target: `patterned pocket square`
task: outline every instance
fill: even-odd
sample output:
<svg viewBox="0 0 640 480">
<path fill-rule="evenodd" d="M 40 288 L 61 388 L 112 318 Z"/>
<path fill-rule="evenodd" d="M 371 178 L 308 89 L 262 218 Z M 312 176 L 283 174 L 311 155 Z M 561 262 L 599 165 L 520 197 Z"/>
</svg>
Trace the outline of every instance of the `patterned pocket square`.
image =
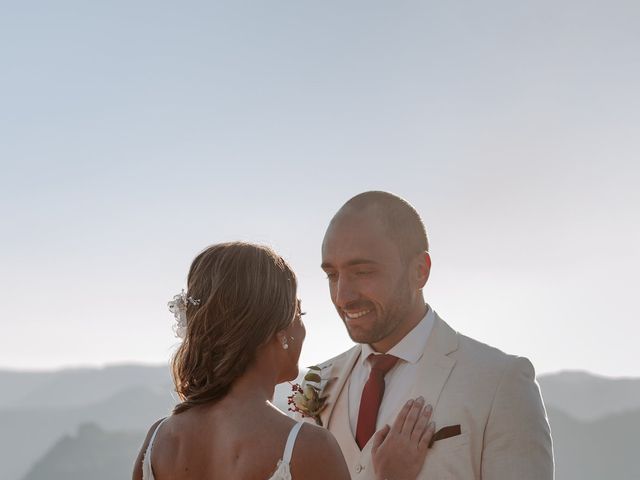
<svg viewBox="0 0 640 480">
<path fill-rule="evenodd" d="M 460 424 L 454 425 L 446 426 L 437 431 L 432 438 L 429 445 L 429 449 L 433 446 L 434 442 L 456 436 L 461 435 L 461 428 Z"/>
</svg>

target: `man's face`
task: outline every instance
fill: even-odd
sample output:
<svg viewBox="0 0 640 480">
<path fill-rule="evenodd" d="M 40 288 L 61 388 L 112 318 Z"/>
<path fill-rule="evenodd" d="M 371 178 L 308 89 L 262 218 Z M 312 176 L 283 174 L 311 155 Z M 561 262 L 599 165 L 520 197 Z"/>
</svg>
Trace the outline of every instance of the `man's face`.
<svg viewBox="0 0 640 480">
<path fill-rule="evenodd" d="M 373 212 L 366 211 L 342 215 L 334 220 L 326 232 L 322 247 L 322 267 L 328 278 L 331 298 L 353 341 L 360 343 L 374 344 L 392 335 L 406 319 L 415 299 L 407 266 L 403 263 L 398 248 L 389 237 L 382 223 Z"/>
</svg>

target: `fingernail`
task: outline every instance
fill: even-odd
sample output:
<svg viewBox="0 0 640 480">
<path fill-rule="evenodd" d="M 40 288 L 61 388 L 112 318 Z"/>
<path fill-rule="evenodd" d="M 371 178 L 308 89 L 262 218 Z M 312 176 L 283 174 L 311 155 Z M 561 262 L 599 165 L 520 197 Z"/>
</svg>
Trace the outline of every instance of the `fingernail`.
<svg viewBox="0 0 640 480">
<path fill-rule="evenodd" d="M 421 404 L 424 403 L 424 398 L 421 396 L 417 398 L 417 402 Z"/>
<path fill-rule="evenodd" d="M 431 413 L 433 410 L 433 408 L 431 404 L 429 404 L 425 407 L 425 411 L 429 413 Z"/>
<path fill-rule="evenodd" d="M 407 406 L 411 406 L 413 403 L 413 399 L 409 399 L 411 400 L 408 400 L 406 404 Z"/>
</svg>

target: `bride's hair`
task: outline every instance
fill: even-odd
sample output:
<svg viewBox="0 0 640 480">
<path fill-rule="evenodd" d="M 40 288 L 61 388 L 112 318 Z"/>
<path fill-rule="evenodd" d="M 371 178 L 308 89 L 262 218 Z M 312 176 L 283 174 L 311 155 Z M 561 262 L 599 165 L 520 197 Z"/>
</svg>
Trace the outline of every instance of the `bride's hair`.
<svg viewBox="0 0 640 480">
<path fill-rule="evenodd" d="M 199 305 L 187 305 L 187 325 L 185 338 L 172 359 L 172 372 L 176 390 L 182 402 L 175 407 L 174 413 L 180 413 L 194 406 L 215 401 L 225 396 L 236 379 L 243 374 L 254 359 L 258 347 L 266 343 L 275 333 L 288 327 L 295 318 L 297 307 L 297 282 L 294 272 L 284 260 L 268 247 L 240 242 L 233 242 L 210 246 L 198 255 L 191 265 L 188 277 L 188 296 L 200 300 Z"/>
</svg>

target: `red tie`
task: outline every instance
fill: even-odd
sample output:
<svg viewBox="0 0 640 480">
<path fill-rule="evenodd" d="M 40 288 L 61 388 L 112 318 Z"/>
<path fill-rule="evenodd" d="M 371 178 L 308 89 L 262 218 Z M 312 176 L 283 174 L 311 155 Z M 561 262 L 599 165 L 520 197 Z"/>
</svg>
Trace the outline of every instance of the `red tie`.
<svg viewBox="0 0 640 480">
<path fill-rule="evenodd" d="M 398 358 L 394 356 L 385 354 L 378 355 L 370 354 L 368 358 L 371 364 L 371 370 L 370 375 L 363 389 L 360 403 L 356 433 L 356 441 L 361 450 L 362 450 L 368 441 L 375 432 L 378 413 L 385 389 L 385 382 L 384 378 L 387 373 L 396 363 Z"/>
</svg>

